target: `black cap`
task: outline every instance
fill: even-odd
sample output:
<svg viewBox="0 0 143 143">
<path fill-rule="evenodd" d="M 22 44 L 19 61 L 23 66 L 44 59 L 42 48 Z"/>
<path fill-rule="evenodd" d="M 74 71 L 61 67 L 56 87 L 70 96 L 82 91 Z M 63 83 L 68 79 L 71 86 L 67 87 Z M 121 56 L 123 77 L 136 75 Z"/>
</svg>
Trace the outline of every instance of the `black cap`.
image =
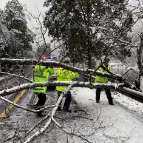
<svg viewBox="0 0 143 143">
<path fill-rule="evenodd" d="M 111 60 L 109 58 L 105 58 L 104 61 L 104 63 L 108 62 L 107 63 Z"/>
</svg>

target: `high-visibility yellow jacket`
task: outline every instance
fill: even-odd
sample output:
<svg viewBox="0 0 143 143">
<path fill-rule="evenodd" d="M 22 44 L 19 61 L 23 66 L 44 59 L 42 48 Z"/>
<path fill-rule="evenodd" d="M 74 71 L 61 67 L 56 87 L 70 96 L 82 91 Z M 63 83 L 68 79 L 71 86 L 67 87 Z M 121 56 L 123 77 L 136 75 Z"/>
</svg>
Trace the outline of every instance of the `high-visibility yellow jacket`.
<svg viewBox="0 0 143 143">
<path fill-rule="evenodd" d="M 70 81 L 75 78 L 79 76 L 79 74 L 65 69 L 61 68 L 59 68 L 57 74 L 56 73 L 57 79 L 57 81 Z M 62 91 L 62 92 L 68 87 L 64 86 L 56 86 L 56 90 L 58 91 Z"/>
<path fill-rule="evenodd" d="M 96 76 L 95 81 L 95 83 L 107 83 L 108 82 L 108 78 L 106 77 Z M 101 67 L 97 70 L 105 73 L 109 73 L 106 71 Z M 111 66 L 109 64 L 108 67 L 106 67 L 110 72 L 111 70 Z M 105 67 L 104 63 L 103 66 Z"/>
<path fill-rule="evenodd" d="M 36 65 L 34 71 L 34 81 L 37 82 L 47 82 L 49 77 L 49 74 L 50 76 L 54 74 L 54 68 L 46 68 L 46 66 L 44 66 Z M 33 90 L 33 92 L 38 93 L 46 93 L 47 87 L 48 86 L 44 87 L 35 87 Z"/>
</svg>

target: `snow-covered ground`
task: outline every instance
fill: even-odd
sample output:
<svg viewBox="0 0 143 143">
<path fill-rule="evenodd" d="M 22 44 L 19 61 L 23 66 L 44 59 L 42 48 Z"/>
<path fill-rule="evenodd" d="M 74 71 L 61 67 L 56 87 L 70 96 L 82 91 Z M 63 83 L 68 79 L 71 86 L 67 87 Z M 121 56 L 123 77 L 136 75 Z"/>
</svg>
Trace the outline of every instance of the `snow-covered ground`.
<svg viewBox="0 0 143 143">
<path fill-rule="evenodd" d="M 57 112 L 55 116 L 56 121 L 65 129 L 69 132 L 80 135 L 87 139 L 92 143 L 143 143 L 143 118 L 142 111 L 143 113 L 142 104 L 128 98 L 116 92 L 112 92 L 112 97 L 113 95 L 115 105 L 113 106 L 109 105 L 106 96 L 104 92 L 105 91 L 101 92 L 101 101 L 99 105 L 95 101 L 95 89 L 77 87 L 72 89 L 72 93 L 73 101 L 71 105 L 72 113 L 61 112 Z M 33 127 L 40 119 L 35 117 L 34 113 L 29 113 L 21 109 L 17 109 L 16 111 L 12 113 L 10 118 L 3 120 L 0 124 L 0 129 L 1 131 L 3 126 L 3 133 L 10 134 L 10 129 L 12 133 L 16 129 L 21 130 L 17 133 L 24 135 L 24 130 L 29 131 L 31 127 Z M 60 129 L 55 125 L 52 124 L 47 132 L 45 132 L 42 136 L 37 138 L 33 143 L 74 143 L 83 143 L 87 142 L 79 138 L 74 136 L 70 136 L 66 134 Z M 49 94 L 46 104 L 52 103 L 52 104 L 56 102 L 57 93 L 55 92 Z M 23 105 L 30 100 L 31 94 L 29 93 L 25 99 L 20 103 Z M 34 129 L 33 133 L 41 127 L 43 126 L 39 124 L 38 128 Z M 47 109 L 46 111 L 48 114 L 49 112 Z M 10 128 L 8 132 L 8 127 Z M 12 142 L 7 142 L 10 143 Z"/>
<path fill-rule="evenodd" d="M 134 113 L 138 115 L 143 115 L 143 103 L 141 103 L 124 95 L 117 92 L 114 92 L 113 95 L 114 100 L 119 103 L 122 107 L 124 107 L 128 110 L 129 110 Z"/>
<path fill-rule="evenodd" d="M 101 127 L 94 135 L 94 140 L 91 141 L 94 143 L 94 142 L 105 143 L 123 143 L 121 142 L 130 143 L 143 143 L 143 116 L 141 116 L 143 112 L 143 104 L 135 101 L 121 94 L 112 91 L 112 95 L 114 99 L 115 105 L 116 106 L 113 106 L 109 105 L 104 90 L 101 95 L 101 100 L 100 104 L 95 103 L 95 89 L 83 88 L 75 88 L 73 91 L 74 94 L 73 95 L 74 98 L 81 107 L 88 110 L 90 114 L 90 118 L 97 119 L 98 117 L 98 123 L 100 123 Z M 136 112 L 138 114 L 133 114 Z"/>
<path fill-rule="evenodd" d="M 118 106 L 120 104 L 121 106 L 126 108 L 126 109 L 131 111 L 132 112 L 136 113 L 138 115 L 143 115 L 143 103 L 141 103 L 122 94 L 115 91 L 112 91 L 113 102 L 114 100 L 116 105 L 117 102 Z M 74 88 L 73 93 L 72 91 L 73 95 L 73 96 L 77 101 L 82 99 L 79 99 L 76 97 L 83 98 L 82 100 L 86 100 L 87 103 L 89 99 L 90 100 L 96 101 L 95 100 L 95 95 L 96 89 L 82 88 Z M 105 95 L 104 89 L 101 94 L 101 100 L 102 102 L 102 98 L 106 98 L 106 93 Z M 75 94 L 75 91 L 77 95 L 78 93 L 78 96 L 75 96 L 74 92 Z M 86 94 L 89 95 L 91 96 L 86 96 Z"/>
</svg>

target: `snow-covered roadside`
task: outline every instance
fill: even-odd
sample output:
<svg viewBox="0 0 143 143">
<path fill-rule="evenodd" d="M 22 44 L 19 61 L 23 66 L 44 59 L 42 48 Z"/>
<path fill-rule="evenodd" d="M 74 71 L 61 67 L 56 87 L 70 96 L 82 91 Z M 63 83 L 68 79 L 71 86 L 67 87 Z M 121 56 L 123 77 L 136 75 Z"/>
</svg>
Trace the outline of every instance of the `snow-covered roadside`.
<svg viewBox="0 0 143 143">
<path fill-rule="evenodd" d="M 116 101 L 131 111 L 137 113 L 135 114 L 143 115 L 143 103 L 141 103 L 137 101 L 135 101 L 135 100 L 128 97 L 124 95 L 117 92 L 113 92 L 113 97 L 115 101 Z"/>
<path fill-rule="evenodd" d="M 94 119 L 98 117 L 99 128 L 93 136 L 92 138 L 92 142 L 103 143 L 103 142 L 110 143 L 123 143 L 121 142 L 130 143 L 143 143 L 143 119 L 138 120 L 135 115 L 126 110 L 120 106 L 119 106 L 117 102 L 115 102 L 115 106 L 113 106 L 109 105 L 106 96 L 104 92 L 101 93 L 101 103 L 99 104 L 95 103 L 95 91 L 93 88 L 92 90 L 88 88 L 74 88 L 72 92 L 74 100 L 75 100 L 80 107 L 87 108 L 90 114 L 90 118 Z M 112 93 L 115 100 L 119 99 L 118 100 L 119 103 L 126 103 L 126 106 L 131 106 L 132 104 L 132 109 L 136 107 L 136 111 L 139 110 L 141 111 L 142 107 L 143 106 L 135 101 L 130 100 L 123 95 L 117 94 Z"/>
</svg>

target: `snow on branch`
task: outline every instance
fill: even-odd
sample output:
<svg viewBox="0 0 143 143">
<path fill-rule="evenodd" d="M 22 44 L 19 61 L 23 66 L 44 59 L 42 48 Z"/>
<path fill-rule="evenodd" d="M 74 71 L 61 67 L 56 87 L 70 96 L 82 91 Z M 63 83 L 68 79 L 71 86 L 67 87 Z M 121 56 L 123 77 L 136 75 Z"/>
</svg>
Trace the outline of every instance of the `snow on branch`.
<svg viewBox="0 0 143 143">
<path fill-rule="evenodd" d="M 4 101 L 9 103 L 19 108 L 26 110 L 30 112 L 36 113 L 40 111 L 44 110 L 48 108 L 52 108 L 56 106 L 54 105 L 50 105 L 40 109 L 41 110 L 33 110 L 19 105 L 1 96 L 0 95 L 0 99 L 4 100 Z"/>
<path fill-rule="evenodd" d="M 5 96 L 13 93 L 18 92 L 25 89 L 31 89 L 35 87 L 51 86 L 67 86 L 72 84 L 72 86 L 77 87 L 88 87 L 99 88 L 103 88 L 107 87 L 113 89 L 117 89 L 119 87 L 125 85 L 123 84 L 103 83 L 93 83 L 91 84 L 90 82 L 86 82 L 66 81 L 65 82 L 61 81 L 62 82 L 58 81 L 54 81 L 56 82 L 46 82 L 30 83 L 22 84 L 18 86 L 13 87 L 5 90 L 1 90 L 0 93 L 1 96 Z"/>
<path fill-rule="evenodd" d="M 122 88 L 117 88 L 117 91 L 133 99 L 135 99 L 135 100 L 140 102 L 143 103 L 143 93 L 139 91 L 134 90 L 129 88 L 124 87 Z"/>
<path fill-rule="evenodd" d="M 58 99 L 57 104 L 56 102 L 56 107 L 53 108 L 51 114 L 51 116 L 50 116 L 48 121 L 46 123 L 43 128 L 42 128 L 38 131 L 33 134 L 33 135 L 28 138 L 27 139 L 24 143 L 29 143 L 33 141 L 34 139 L 35 141 L 35 137 L 36 138 L 45 132 L 48 128 L 52 121 L 52 119 L 54 116 L 58 107 L 64 96 L 65 95 L 67 94 L 75 83 L 74 81 L 72 84 L 68 86 L 64 92 L 62 93 Z"/>
<path fill-rule="evenodd" d="M 10 75 L 0 80 L 0 84 L 1 83 L 7 80 L 11 80 L 11 79 L 16 77 L 21 78 L 27 81 L 33 83 L 31 82 L 34 82 L 29 79 L 23 76 L 9 73 L 5 72 L 0 72 L 0 74 L 8 75 Z"/>
<path fill-rule="evenodd" d="M 36 65 L 36 64 L 48 66 L 57 66 L 62 67 L 68 70 L 70 70 L 74 72 L 77 72 L 83 74 L 93 74 L 94 72 L 94 75 L 103 76 L 101 77 L 106 77 L 118 80 L 118 81 L 122 81 L 122 77 L 118 75 L 105 73 L 97 71 L 95 73 L 95 70 L 91 69 L 82 69 L 75 67 L 69 66 L 59 62 L 49 61 L 45 61 L 33 59 L 14 59 L 2 58 L 1 60 L 0 58 L 0 62 L 3 63 L 8 63 L 22 65 Z"/>
<path fill-rule="evenodd" d="M 57 102 L 56 103 L 55 107 L 52 109 L 51 113 L 49 113 L 46 117 L 45 116 L 43 120 L 41 120 L 41 122 L 49 117 L 48 121 L 45 124 L 41 129 L 35 132 L 32 136 L 28 137 L 27 138 L 24 143 L 29 143 L 35 140 L 35 139 L 46 131 L 50 125 L 53 120 L 55 124 L 59 127 L 66 133 L 69 135 L 73 135 L 80 138 L 85 141 L 89 143 L 90 143 L 90 141 L 80 135 L 68 132 L 68 131 L 64 129 L 58 124 L 54 118 L 56 112 L 58 107 L 61 102 L 63 98 L 69 91 L 69 89 L 70 91 L 72 87 L 80 85 L 83 86 L 87 86 L 92 85 L 89 82 L 85 83 L 81 82 L 79 83 L 74 81 L 75 82 L 54 82 L 59 84 L 57 85 L 60 85 L 60 83 L 63 84 L 63 83 L 67 84 L 71 83 L 70 84 L 67 88 L 63 93 L 61 93 L 60 97 L 59 97 Z M 117 85 L 113 84 L 92 84 L 93 87 L 99 86 L 98 87 L 102 86 L 103 87 L 107 86 L 117 88 Z M 119 86 L 122 86 L 123 84 L 121 85 L 120 83 Z M 32 129 L 30 131 L 34 129 L 32 127 Z"/>
</svg>

